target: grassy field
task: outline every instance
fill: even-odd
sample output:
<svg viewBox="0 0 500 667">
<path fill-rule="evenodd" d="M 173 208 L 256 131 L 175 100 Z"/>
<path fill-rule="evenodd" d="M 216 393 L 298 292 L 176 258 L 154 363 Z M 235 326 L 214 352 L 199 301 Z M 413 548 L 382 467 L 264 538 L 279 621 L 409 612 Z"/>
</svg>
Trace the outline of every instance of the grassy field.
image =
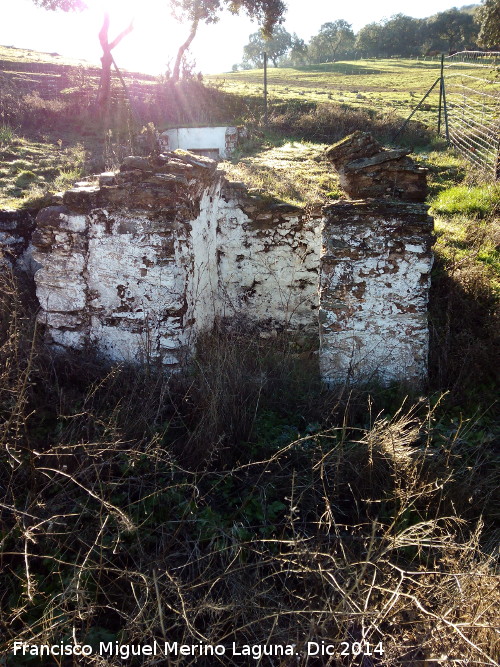
<svg viewBox="0 0 500 667">
<path fill-rule="evenodd" d="M 405 116 L 413 109 L 439 76 L 441 64 L 431 61 L 399 60 L 391 59 L 375 60 L 371 59 L 282 69 L 272 67 L 268 69 L 268 90 L 270 105 L 295 100 L 306 100 L 317 103 L 331 102 L 348 105 L 355 108 L 364 108 L 393 109 Z M 251 70 L 206 77 L 209 82 L 223 86 L 225 90 L 245 96 L 261 96 L 263 92 L 263 70 Z M 437 114 L 438 92 L 437 87 L 427 101 L 429 109 L 417 112 L 416 119 L 425 121 Z"/>
<path fill-rule="evenodd" d="M 47 199 L 51 192 L 58 192 L 68 188 L 82 176 L 85 153 L 82 143 L 67 147 L 49 142 L 40 142 L 17 136 L 0 127 L 0 208 L 16 208 L 31 207 Z"/>
<path fill-rule="evenodd" d="M 94 653 L 77 664 L 113 667 L 124 664 L 124 654 L 97 656 L 99 643 L 221 645 L 227 649 L 221 661 L 198 655 L 169 658 L 171 665 L 273 665 L 308 667 L 327 664 L 328 657 L 307 656 L 308 641 L 334 645 L 334 667 L 385 667 L 457 664 L 500 664 L 498 550 L 500 530 L 500 479 L 498 399 L 500 271 L 500 187 L 487 182 L 428 129 L 436 120 L 434 101 L 400 140 L 414 147 L 413 158 L 429 170 L 430 200 L 437 236 L 429 312 L 431 343 L 428 386 L 424 395 L 397 386 L 330 392 L 320 385 L 315 357 L 303 358 L 287 335 L 263 340 L 252 331 L 212 331 L 201 337 L 188 374 L 168 378 L 150 368 L 105 367 L 90 354 L 54 357 L 45 347 L 29 285 L 3 270 L 0 280 L 0 664 L 15 667 L 72 663 L 11 653 L 12 642 L 87 644 Z M 236 158 L 223 164 L 230 175 L 269 197 L 300 204 L 336 200 L 344 195 L 323 156 L 326 145 L 357 129 L 367 129 L 388 145 L 406 113 L 437 75 L 435 64 L 391 60 L 342 63 L 311 69 L 270 71 L 273 106 L 268 130 L 259 126 L 259 72 L 228 74 L 223 87 L 234 94 L 210 88 L 204 115 L 224 104 L 234 123 L 246 119 L 252 132 Z M 119 160 L 118 146 L 127 149 L 127 127 L 115 126 L 110 135 L 67 114 L 67 110 L 21 97 L 4 101 L 13 114 L 0 123 L 0 206 L 38 206 L 46 195 Z M 259 646 L 294 644 L 294 656 L 258 656 Z M 130 665 L 155 665 L 166 657 L 132 657 Z M 106 156 L 101 150 L 105 135 L 110 140 Z"/>
</svg>

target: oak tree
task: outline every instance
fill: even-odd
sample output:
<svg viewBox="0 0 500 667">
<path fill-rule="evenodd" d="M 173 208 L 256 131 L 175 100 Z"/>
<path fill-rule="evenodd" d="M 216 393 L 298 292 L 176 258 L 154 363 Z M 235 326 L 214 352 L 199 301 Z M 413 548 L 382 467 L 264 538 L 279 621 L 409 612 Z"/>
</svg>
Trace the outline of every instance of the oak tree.
<svg viewBox="0 0 500 667">
<path fill-rule="evenodd" d="M 266 52 L 268 56 L 272 61 L 274 66 L 278 67 L 279 58 L 287 53 L 292 46 L 292 35 L 285 30 L 282 26 L 276 26 L 271 36 L 267 39 L 261 32 L 257 32 L 249 36 L 249 43 L 244 47 L 243 64 L 244 68 L 250 67 L 259 68 L 263 66 L 263 53 Z"/>
<path fill-rule="evenodd" d="M 494 49 L 500 48 L 500 0 L 485 0 L 482 5 L 478 8 L 476 15 L 476 20 L 478 21 L 480 28 L 478 39 L 479 45 L 485 48 Z"/>
<path fill-rule="evenodd" d="M 355 39 L 351 24 L 342 19 L 339 19 L 333 22 L 329 22 L 322 25 L 317 35 L 311 38 L 308 48 L 308 52 L 312 61 L 318 63 L 335 61 L 340 54 L 344 55 L 352 49 L 354 45 Z"/>
</svg>

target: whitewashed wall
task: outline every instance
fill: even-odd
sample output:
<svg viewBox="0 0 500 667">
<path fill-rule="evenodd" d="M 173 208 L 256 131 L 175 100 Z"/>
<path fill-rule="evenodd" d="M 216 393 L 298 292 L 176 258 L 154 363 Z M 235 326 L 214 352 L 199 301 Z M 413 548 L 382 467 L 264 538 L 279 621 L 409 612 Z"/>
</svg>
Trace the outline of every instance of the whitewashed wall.
<svg viewBox="0 0 500 667">
<path fill-rule="evenodd" d="M 427 207 L 421 204 L 395 203 L 374 200 L 338 203 L 325 209 L 324 250 L 321 260 L 320 309 L 321 370 L 323 378 L 330 384 L 376 382 L 384 384 L 404 380 L 419 384 L 427 377 L 428 340 L 427 307 L 433 258 L 431 250 L 433 221 L 427 214 Z"/>
<path fill-rule="evenodd" d="M 160 142 L 164 150 L 171 150 L 182 149 L 191 151 L 198 150 L 214 149 L 219 151 L 219 157 L 224 158 L 229 157 L 236 147 L 238 139 L 238 128 L 230 126 L 207 127 L 177 128 L 164 131 L 159 136 Z"/>
<path fill-rule="evenodd" d="M 432 223 L 423 204 L 379 200 L 339 202 L 320 211 L 269 202 L 248 192 L 243 184 L 228 182 L 212 160 L 191 155 L 168 153 L 158 158 L 127 158 L 119 173 L 102 177 L 100 186 L 75 188 L 65 193 L 62 206 L 45 208 L 38 214 L 34 258 L 42 267 L 35 275 L 41 322 L 45 324 L 49 342 L 60 347 L 92 348 L 108 359 L 138 362 L 152 361 L 178 368 L 193 350 L 199 333 L 212 327 L 217 320 L 235 321 L 245 318 L 260 327 L 263 334 L 281 330 L 319 334 L 321 375 L 329 384 L 403 380 L 419 383 L 426 377 L 428 343 L 427 306 L 432 260 Z"/>
</svg>

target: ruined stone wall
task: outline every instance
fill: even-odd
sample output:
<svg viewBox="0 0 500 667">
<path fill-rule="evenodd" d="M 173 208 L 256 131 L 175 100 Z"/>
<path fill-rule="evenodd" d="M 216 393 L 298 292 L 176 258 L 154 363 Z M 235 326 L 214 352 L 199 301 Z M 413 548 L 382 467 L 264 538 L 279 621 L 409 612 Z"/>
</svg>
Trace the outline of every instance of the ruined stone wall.
<svg viewBox="0 0 500 667">
<path fill-rule="evenodd" d="M 262 199 L 251 196 L 243 185 L 228 182 L 212 160 L 170 153 L 156 159 L 128 158 L 117 174 L 102 174 L 99 185 L 73 188 L 64 194 L 63 205 L 42 210 L 37 219 L 34 257 L 42 267 L 36 274 L 37 295 L 41 306 L 39 320 L 45 324 L 50 344 L 73 348 L 95 347 L 108 359 L 143 362 L 147 359 L 177 367 L 193 348 L 198 332 L 211 328 L 217 319 L 239 317 L 260 322 L 266 330 L 308 328 L 317 334 L 318 280 L 321 237 L 319 226 L 320 212 L 312 216 L 297 208 L 285 205 L 272 207 Z"/>
<path fill-rule="evenodd" d="M 351 383 L 378 382 L 383 384 L 404 380 L 418 385 L 427 377 L 428 347 L 427 305 L 432 263 L 433 221 L 427 214 L 427 206 L 423 203 L 427 194 L 426 172 L 408 157 L 409 150 L 386 150 L 368 134 L 357 131 L 329 148 L 325 153 L 336 168 L 345 191 L 358 201 L 345 201 L 325 208 L 324 251 L 321 262 L 320 360 L 322 377 L 329 383 L 347 382 Z"/>
<path fill-rule="evenodd" d="M 320 310 L 321 370 L 323 378 L 331 384 L 344 383 L 407 381 L 419 384 L 426 378 L 428 347 L 427 304 L 432 262 L 432 222 L 425 205 L 375 200 L 338 203 L 325 209 L 324 237 L 324 253 L 321 259 Z"/>
<path fill-rule="evenodd" d="M 215 166 L 211 161 L 178 159 L 172 155 L 156 161 L 137 158 L 126 161 L 117 175 L 103 175 L 100 186 L 75 188 L 64 193 L 63 206 L 46 208 L 38 214 L 34 257 L 43 266 L 36 274 L 37 295 L 41 306 L 39 319 L 46 325 L 49 341 L 57 345 L 74 348 L 96 347 L 108 359 L 132 361 L 158 360 L 170 367 L 181 363 L 194 338 L 195 329 L 211 324 L 203 310 L 212 308 L 206 272 L 212 270 L 202 255 L 199 236 L 205 234 L 207 211 L 202 205 L 210 200 L 219 180 L 214 178 Z"/>
<path fill-rule="evenodd" d="M 359 133 L 328 151 L 333 160 L 340 159 L 348 188 L 357 194 L 369 193 L 364 200 L 343 200 L 319 210 L 270 202 L 238 182 L 229 182 L 213 160 L 190 154 L 170 152 L 151 158 L 128 157 L 117 173 L 102 174 L 98 185 L 76 187 L 63 194 L 62 205 L 49 207 L 39 212 L 33 237 L 34 259 L 41 267 L 35 275 L 40 314 L 50 344 L 64 348 L 94 349 L 108 359 L 143 363 L 150 360 L 171 368 L 179 367 L 194 349 L 198 334 L 221 320 L 258 326 L 263 337 L 280 330 L 319 335 L 321 376 L 329 384 L 403 380 L 418 384 L 426 378 L 428 341 L 427 302 L 432 262 L 432 221 L 424 204 L 415 201 L 425 196 L 425 178 L 404 153 L 386 151 Z M 368 148 L 369 158 L 361 157 L 364 143 Z M 385 177 L 381 165 L 389 164 Z"/>
<path fill-rule="evenodd" d="M 28 210 L 0 210 L 0 263 L 6 263 L 11 266 L 15 265 L 19 268 L 28 272 L 33 272 L 34 268 L 31 257 L 32 246 L 31 245 L 31 239 L 35 226 L 35 212 Z"/>
<path fill-rule="evenodd" d="M 228 318 L 242 313 L 269 328 L 300 329 L 317 332 L 319 262 L 321 249 L 321 211 L 309 211 L 287 204 L 270 204 L 257 195 L 250 196 L 243 185 L 225 183 L 218 211 L 218 231 L 219 283 L 221 287 L 221 313 Z"/>
</svg>

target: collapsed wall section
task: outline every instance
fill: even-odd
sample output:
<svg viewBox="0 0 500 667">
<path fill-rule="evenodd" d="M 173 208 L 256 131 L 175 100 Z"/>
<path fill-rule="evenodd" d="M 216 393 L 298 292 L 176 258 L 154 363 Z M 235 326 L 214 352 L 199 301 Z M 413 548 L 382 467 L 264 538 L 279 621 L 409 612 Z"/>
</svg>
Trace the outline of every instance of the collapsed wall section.
<svg viewBox="0 0 500 667">
<path fill-rule="evenodd" d="M 428 349 L 427 305 L 432 263 L 433 224 L 425 205 L 380 200 L 340 202 L 326 208 L 323 234 L 324 250 L 321 260 L 320 363 L 322 376 L 329 384 L 373 382 L 387 383 L 404 380 L 419 384 L 426 378 Z"/>
<path fill-rule="evenodd" d="M 64 348 L 93 349 L 111 361 L 157 362 L 174 369 L 193 352 L 198 334 L 220 320 L 258 330 L 264 338 L 283 330 L 305 333 L 304 342 L 311 350 L 310 334 L 317 339 L 319 314 L 319 358 L 322 378 L 329 384 L 371 382 L 387 383 L 403 380 L 419 384 L 426 378 L 428 345 L 427 306 L 432 260 L 432 221 L 424 204 L 413 201 L 425 197 L 425 175 L 398 151 L 385 151 L 370 138 L 357 132 L 327 152 L 343 171 L 350 189 L 365 200 L 341 201 L 318 210 L 269 201 L 240 183 L 229 182 L 211 159 L 177 151 L 150 158 L 127 157 L 118 173 L 101 174 L 99 185 L 75 187 L 64 194 L 61 205 L 42 210 L 37 217 L 33 257 L 42 267 L 35 275 L 40 312 L 50 344 Z"/>
</svg>

